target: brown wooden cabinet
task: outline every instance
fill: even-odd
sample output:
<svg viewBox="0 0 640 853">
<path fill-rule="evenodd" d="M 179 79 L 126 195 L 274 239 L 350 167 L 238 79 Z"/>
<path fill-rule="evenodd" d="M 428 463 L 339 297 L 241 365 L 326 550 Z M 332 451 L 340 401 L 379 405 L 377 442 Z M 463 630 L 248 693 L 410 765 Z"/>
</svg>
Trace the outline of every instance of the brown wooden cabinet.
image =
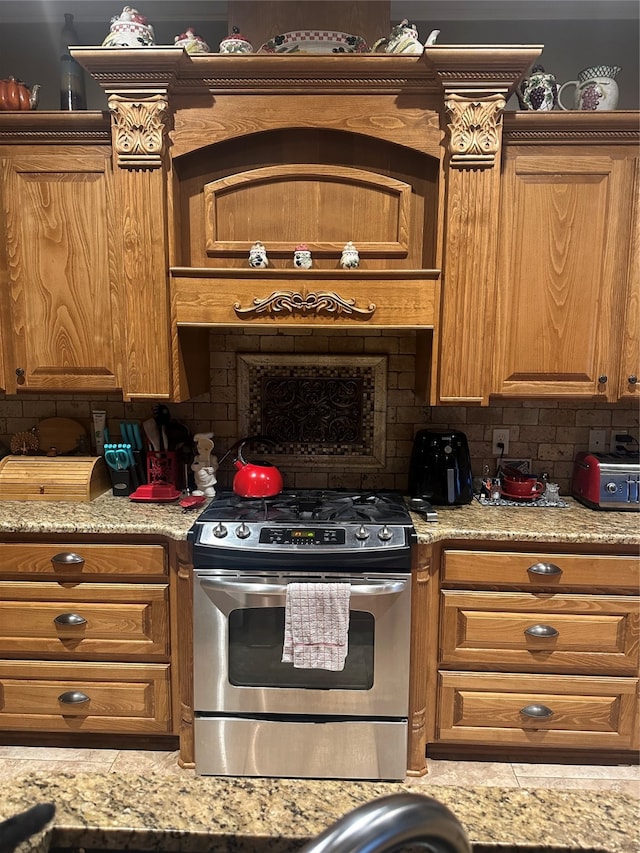
<svg viewBox="0 0 640 853">
<path fill-rule="evenodd" d="M 494 551 L 479 548 L 467 550 L 443 547 L 441 563 L 437 691 L 434 745 L 512 746 L 527 751 L 549 747 L 619 751 L 638 749 L 638 683 L 640 599 L 637 595 L 640 561 L 637 557 L 559 553 L 530 550 Z"/>
<path fill-rule="evenodd" d="M 171 643 L 171 580 L 166 547 L 159 544 L 97 544 L 80 537 L 72 542 L 0 542 L 0 625 L 0 728 L 10 732 L 171 736 L 177 732 L 175 675 L 173 662 L 176 652 Z"/>
<path fill-rule="evenodd" d="M 500 244 L 495 311 L 493 393 L 503 396 L 522 397 L 568 396 L 600 398 L 611 402 L 638 394 L 637 378 L 640 374 L 638 354 L 638 164 L 637 143 L 631 144 L 638 117 L 633 113 L 564 118 L 549 114 L 522 121 L 512 120 L 505 134 L 501 186 Z"/>
<path fill-rule="evenodd" d="M 118 215 L 113 203 L 111 160 L 109 147 L 15 146 L 0 146 L 0 191 L 3 213 L 0 289 L 5 292 L 2 316 L 2 336 L 5 342 L 4 385 L 9 394 L 19 391 L 110 391 L 121 387 L 121 323 L 118 312 L 117 274 L 114 264 L 114 231 Z"/>
<path fill-rule="evenodd" d="M 618 372 L 618 380 L 617 397 L 621 399 L 633 397 L 637 400 L 640 392 L 638 384 L 640 380 L 640 216 L 640 157 L 636 157 L 634 163 L 634 171 L 632 189 L 632 197 L 633 201 L 630 220 L 631 236 L 628 266 L 627 292 L 620 319 L 620 364 Z"/>
<path fill-rule="evenodd" d="M 487 404 L 491 397 L 585 397 L 613 401 L 639 394 L 640 251 L 638 198 L 637 112 L 504 113 L 506 99 L 540 51 L 540 46 L 432 46 L 421 56 L 370 54 L 347 56 L 190 56 L 171 46 L 140 51 L 74 47 L 74 55 L 108 92 L 110 118 L 100 113 L 0 114 L 0 199 L 4 216 L 0 228 L 0 382 L 10 394 L 21 390 L 122 391 L 124 398 L 189 398 L 209 389 L 209 367 L 202 355 L 211 328 L 237 325 L 334 328 L 413 328 L 418 332 L 416 392 L 435 403 Z M 268 270 L 249 269 L 247 252 L 255 239 L 266 243 L 271 262 Z M 361 260 L 358 270 L 340 269 L 340 249 L 351 239 L 359 247 Z M 312 272 L 294 269 L 291 252 L 305 241 L 315 257 Z"/>
<path fill-rule="evenodd" d="M 484 364 L 476 357 L 478 315 L 484 315 L 487 289 L 495 280 L 502 110 L 508 96 L 541 49 L 537 46 L 429 46 L 421 56 L 375 54 L 280 57 L 257 53 L 236 59 L 214 54 L 192 57 L 175 48 L 159 47 L 143 51 L 73 48 L 73 55 L 107 92 L 111 117 L 117 207 L 125 227 L 121 262 L 127 318 L 153 310 L 149 326 L 127 340 L 128 394 L 140 395 L 160 382 L 145 382 L 142 352 L 156 342 L 161 364 L 166 340 L 162 332 L 170 328 L 172 376 L 169 392 L 177 401 L 205 391 L 209 383 L 208 363 L 199 356 L 209 328 L 233 325 L 340 328 L 415 328 L 419 335 L 416 389 L 435 403 L 437 396 L 427 376 L 456 391 L 456 399 L 481 400 L 489 387 Z M 248 251 L 255 240 L 265 243 L 271 263 L 265 271 L 248 269 Z M 314 256 L 313 273 L 295 269 L 291 257 L 298 243 L 307 243 Z M 357 270 L 340 269 L 341 250 L 349 240 L 357 244 L 362 262 Z M 143 294 L 136 297 L 135 276 L 144 280 Z M 441 269 L 448 269 L 441 306 Z"/>
</svg>

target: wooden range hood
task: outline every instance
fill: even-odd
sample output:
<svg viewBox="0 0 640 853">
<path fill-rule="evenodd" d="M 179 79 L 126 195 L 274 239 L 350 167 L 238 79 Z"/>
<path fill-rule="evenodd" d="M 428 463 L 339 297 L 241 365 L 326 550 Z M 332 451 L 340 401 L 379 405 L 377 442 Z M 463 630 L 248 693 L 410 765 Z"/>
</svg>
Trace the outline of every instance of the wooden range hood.
<svg viewBox="0 0 640 853">
<path fill-rule="evenodd" d="M 145 303 L 165 317 L 171 336 L 174 399 L 186 399 L 208 388 L 208 369 L 201 370 L 201 355 L 210 327 L 240 325 L 418 329 L 420 353 L 434 356 L 419 367 L 423 394 L 431 378 L 430 402 L 452 402 L 448 387 L 456 387 L 455 402 L 479 403 L 485 399 L 487 369 L 477 345 L 473 323 L 462 324 L 459 318 L 485 316 L 485 301 L 494 283 L 497 253 L 502 115 L 508 97 L 543 47 L 435 45 L 419 56 L 372 54 L 332 55 L 190 55 L 175 47 L 128 49 L 73 47 L 72 54 L 106 91 L 110 110 L 116 198 L 123 225 L 121 268 L 126 291 L 132 294 L 124 316 L 140 312 L 142 285 Z M 247 270 L 248 248 L 256 238 L 271 248 L 272 269 Z M 314 270 L 307 272 L 292 269 L 291 253 L 296 241 L 306 242 L 314 253 Z M 339 269 L 340 250 L 349 238 L 361 248 L 360 270 Z M 297 199 L 301 185 L 308 191 L 307 213 L 279 214 L 287 199 Z M 316 314 L 309 306 L 326 291 L 339 300 Z M 282 293 L 294 295 L 279 300 L 277 311 L 263 305 Z M 153 347 L 155 341 L 140 339 L 132 346 Z"/>
</svg>

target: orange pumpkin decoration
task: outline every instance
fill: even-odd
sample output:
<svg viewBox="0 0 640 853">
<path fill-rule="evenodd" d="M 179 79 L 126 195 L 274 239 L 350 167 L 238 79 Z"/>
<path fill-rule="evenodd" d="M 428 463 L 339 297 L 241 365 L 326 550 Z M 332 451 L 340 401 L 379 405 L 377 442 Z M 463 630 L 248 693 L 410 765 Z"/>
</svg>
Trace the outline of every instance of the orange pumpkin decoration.
<svg viewBox="0 0 640 853">
<path fill-rule="evenodd" d="M 24 83 L 11 76 L 8 79 L 0 80 L 0 111 L 19 111 L 35 109 L 38 103 L 38 96 L 39 84 L 35 84 L 30 91 Z"/>
</svg>

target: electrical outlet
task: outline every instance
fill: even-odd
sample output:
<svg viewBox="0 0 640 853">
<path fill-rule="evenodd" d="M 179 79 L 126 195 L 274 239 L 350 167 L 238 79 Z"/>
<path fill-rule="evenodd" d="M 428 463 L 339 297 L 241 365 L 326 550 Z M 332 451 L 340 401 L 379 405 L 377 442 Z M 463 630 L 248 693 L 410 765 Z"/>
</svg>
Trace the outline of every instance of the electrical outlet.
<svg viewBox="0 0 640 853">
<path fill-rule="evenodd" d="M 505 456 L 509 453 L 509 429 L 504 428 L 493 429 L 492 450 L 492 455 L 497 457 L 502 455 Z M 504 445 L 502 447 L 498 446 L 500 444 Z"/>
<path fill-rule="evenodd" d="M 589 441 L 588 448 L 589 452 L 606 452 L 606 430 L 602 429 L 591 429 L 589 432 Z"/>
<path fill-rule="evenodd" d="M 625 447 L 627 443 L 623 439 L 627 438 L 625 431 L 616 431 L 615 429 L 611 431 L 610 442 L 610 452 L 618 452 L 617 450 L 618 446 Z"/>
</svg>

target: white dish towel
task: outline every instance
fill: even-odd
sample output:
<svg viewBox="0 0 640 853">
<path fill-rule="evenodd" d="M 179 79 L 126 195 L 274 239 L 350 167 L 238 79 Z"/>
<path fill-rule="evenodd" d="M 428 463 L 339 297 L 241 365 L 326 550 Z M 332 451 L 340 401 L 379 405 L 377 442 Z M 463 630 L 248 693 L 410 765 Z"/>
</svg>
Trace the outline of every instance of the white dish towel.
<svg viewBox="0 0 640 853">
<path fill-rule="evenodd" d="M 287 584 L 285 611 L 285 620 L 282 662 L 293 663 L 294 668 L 339 671 L 343 670 L 348 650 L 349 607 L 350 603 L 350 584 L 333 582 L 321 583 L 308 582 L 298 583 Z"/>
</svg>

